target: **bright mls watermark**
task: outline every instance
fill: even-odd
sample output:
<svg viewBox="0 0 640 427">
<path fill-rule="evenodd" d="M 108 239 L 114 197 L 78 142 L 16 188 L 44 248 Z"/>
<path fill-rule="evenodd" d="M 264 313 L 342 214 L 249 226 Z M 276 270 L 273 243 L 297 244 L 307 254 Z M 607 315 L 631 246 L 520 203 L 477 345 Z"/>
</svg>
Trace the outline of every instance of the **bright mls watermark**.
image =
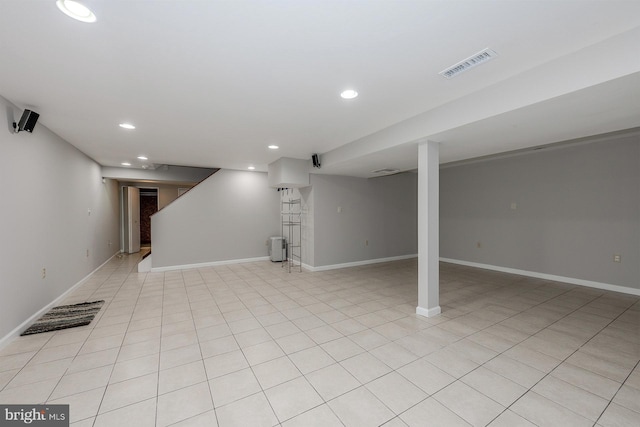
<svg viewBox="0 0 640 427">
<path fill-rule="evenodd" d="M 69 427 L 69 405 L 0 405 L 0 427 L 32 426 L 49 427 Z"/>
</svg>

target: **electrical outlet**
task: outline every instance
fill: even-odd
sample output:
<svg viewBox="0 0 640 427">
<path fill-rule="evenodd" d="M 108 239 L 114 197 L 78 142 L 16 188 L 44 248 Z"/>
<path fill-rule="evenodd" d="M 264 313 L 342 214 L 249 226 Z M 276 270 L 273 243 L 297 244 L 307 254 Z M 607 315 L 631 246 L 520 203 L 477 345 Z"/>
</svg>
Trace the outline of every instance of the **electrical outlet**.
<svg viewBox="0 0 640 427">
<path fill-rule="evenodd" d="M 46 277 L 46 268 L 42 268 L 42 279 L 45 279 Z"/>
<path fill-rule="evenodd" d="M 613 258 L 613 262 L 617 263 L 621 263 L 621 255 L 619 254 L 614 254 Z"/>
</svg>

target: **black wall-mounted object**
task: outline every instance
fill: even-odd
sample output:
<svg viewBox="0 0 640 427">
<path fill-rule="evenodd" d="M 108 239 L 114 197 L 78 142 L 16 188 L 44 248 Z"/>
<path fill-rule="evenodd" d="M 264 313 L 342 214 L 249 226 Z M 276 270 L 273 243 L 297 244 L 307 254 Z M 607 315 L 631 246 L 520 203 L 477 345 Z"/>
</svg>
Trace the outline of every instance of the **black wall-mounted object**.
<svg viewBox="0 0 640 427">
<path fill-rule="evenodd" d="M 319 157 L 317 154 L 313 154 L 312 157 L 313 167 L 320 168 L 321 166 Z"/>
<path fill-rule="evenodd" d="M 39 114 L 33 111 L 26 109 L 23 113 L 17 125 L 14 121 L 13 126 L 16 132 L 25 131 L 31 133 L 33 130 L 39 117 Z"/>
</svg>

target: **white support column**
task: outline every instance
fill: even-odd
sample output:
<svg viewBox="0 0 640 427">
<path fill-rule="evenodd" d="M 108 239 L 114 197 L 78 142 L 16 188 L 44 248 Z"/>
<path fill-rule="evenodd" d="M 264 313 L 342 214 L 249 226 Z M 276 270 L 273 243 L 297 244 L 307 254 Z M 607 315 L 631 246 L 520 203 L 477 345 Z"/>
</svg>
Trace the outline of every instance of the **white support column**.
<svg viewBox="0 0 640 427">
<path fill-rule="evenodd" d="M 418 305 L 416 309 L 416 314 L 428 317 L 439 315 L 441 311 L 439 304 L 439 143 L 427 141 L 419 144 L 418 151 Z"/>
</svg>

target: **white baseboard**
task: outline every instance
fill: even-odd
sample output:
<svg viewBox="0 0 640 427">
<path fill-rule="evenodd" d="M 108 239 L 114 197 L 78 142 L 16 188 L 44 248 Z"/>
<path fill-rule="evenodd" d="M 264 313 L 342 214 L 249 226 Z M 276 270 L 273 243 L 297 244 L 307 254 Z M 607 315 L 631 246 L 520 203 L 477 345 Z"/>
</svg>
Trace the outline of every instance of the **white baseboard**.
<svg viewBox="0 0 640 427">
<path fill-rule="evenodd" d="M 0 339 L 0 349 L 4 348 L 9 342 L 18 336 L 32 323 L 43 315 L 53 307 L 66 298 L 69 294 L 82 285 L 95 273 L 121 252 L 119 250 L 99 266 L 66 291 L 26 320 L 6 335 Z"/>
<path fill-rule="evenodd" d="M 397 256 L 391 257 L 374 259 L 352 262 L 339 264 L 320 266 L 314 267 L 304 264 L 303 267 L 313 272 L 323 271 L 330 270 L 353 267 L 366 265 L 387 262 L 402 260 L 407 259 L 416 258 L 419 256 L 416 254 L 410 254 L 408 255 Z"/>
<path fill-rule="evenodd" d="M 441 308 L 440 306 L 434 307 L 429 309 L 418 306 L 417 308 L 416 306 L 416 314 L 421 316 L 428 317 L 433 317 L 438 315 L 441 314 Z"/>
<path fill-rule="evenodd" d="M 139 273 L 150 272 L 152 267 L 152 254 L 150 254 L 144 258 L 140 261 L 138 265 L 137 270 Z"/>
<path fill-rule="evenodd" d="M 179 265 L 160 267 L 152 267 L 149 272 L 162 272 L 178 270 L 193 269 L 216 266 L 235 264 L 254 262 L 262 261 L 266 261 L 270 260 L 269 255 L 264 257 L 260 257 L 241 259 L 230 260 L 216 261 L 200 263 L 193 264 Z"/>
<path fill-rule="evenodd" d="M 599 289 L 623 293 L 640 296 L 640 289 L 586 280 L 568 277 L 554 275 L 511 268 L 460 260 L 445 258 L 440 258 L 440 261 L 450 263 L 479 268 L 497 271 L 542 279 L 561 282 Z"/>
</svg>

